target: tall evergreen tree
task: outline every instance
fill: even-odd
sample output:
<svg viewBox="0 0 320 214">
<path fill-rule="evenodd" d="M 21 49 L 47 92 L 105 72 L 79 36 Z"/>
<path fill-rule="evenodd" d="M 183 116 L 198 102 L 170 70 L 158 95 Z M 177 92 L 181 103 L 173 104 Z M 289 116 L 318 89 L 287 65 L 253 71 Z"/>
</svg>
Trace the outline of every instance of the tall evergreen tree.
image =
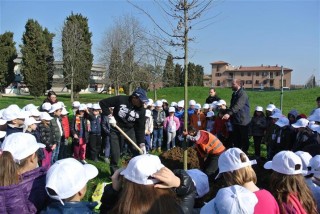
<svg viewBox="0 0 320 214">
<path fill-rule="evenodd" d="M 163 83 L 165 87 L 171 87 L 175 85 L 175 77 L 174 68 L 173 57 L 170 53 L 167 57 L 165 64 L 163 76 Z"/>
<path fill-rule="evenodd" d="M 53 79 L 54 69 L 55 69 L 54 65 L 54 61 L 53 44 L 53 36 L 54 38 L 55 34 L 49 32 L 47 28 L 45 28 L 43 32 L 46 43 L 48 50 L 46 57 L 47 69 L 47 76 L 48 81 L 47 83 L 47 87 L 46 89 L 48 90 L 52 88 Z"/>
<path fill-rule="evenodd" d="M 203 66 L 199 65 L 196 65 L 195 69 L 196 73 L 196 85 L 199 86 L 203 86 L 204 84 L 203 82 L 204 70 Z"/>
<path fill-rule="evenodd" d="M 71 89 L 71 99 L 73 102 L 73 98 L 78 98 L 80 90 L 88 87 L 90 80 L 90 75 L 93 62 L 93 55 L 91 51 L 92 45 L 91 40 L 92 34 L 89 30 L 88 19 L 80 14 L 72 14 L 66 18 L 63 29 L 62 36 L 63 62 L 65 80 L 67 87 Z"/>
<path fill-rule="evenodd" d="M 189 62 L 188 65 L 188 85 L 193 86 L 197 85 L 196 84 L 196 71 L 195 69 L 196 67 L 194 63 Z"/>
<path fill-rule="evenodd" d="M 115 89 L 115 93 L 118 95 L 119 94 L 118 90 L 121 85 L 121 78 L 122 65 L 120 51 L 118 47 L 112 47 L 112 49 L 109 62 L 109 78 L 113 84 Z"/>
<path fill-rule="evenodd" d="M 13 35 L 15 35 L 11 32 L 4 32 L 6 33 L 0 35 L 0 84 L 0 88 L 1 92 L 2 90 L 13 82 L 15 77 L 14 68 L 14 64 L 13 60 L 17 57 L 17 52 L 15 47 L 15 43 L 13 40 Z"/>
<path fill-rule="evenodd" d="M 177 63 L 175 66 L 174 72 L 175 74 L 175 82 L 174 86 L 177 86 L 178 87 L 183 85 L 183 69 L 181 65 Z"/>
<path fill-rule="evenodd" d="M 24 77 L 24 81 L 29 89 L 31 96 L 38 97 L 44 93 L 46 89 L 48 75 L 47 74 L 47 56 L 48 50 L 45 37 L 44 38 L 43 30 L 39 23 L 35 20 L 29 19 L 25 26 L 25 31 L 22 38 L 23 42 L 21 46 L 22 60 L 22 64 L 21 71 Z"/>
<path fill-rule="evenodd" d="M 131 94 L 135 81 L 135 77 L 134 79 L 136 68 L 135 70 L 134 53 L 134 45 L 130 45 L 125 51 L 123 55 L 123 71 L 126 71 L 123 73 L 126 73 L 125 78 L 125 83 L 123 86 L 124 90 L 126 94 Z"/>
</svg>

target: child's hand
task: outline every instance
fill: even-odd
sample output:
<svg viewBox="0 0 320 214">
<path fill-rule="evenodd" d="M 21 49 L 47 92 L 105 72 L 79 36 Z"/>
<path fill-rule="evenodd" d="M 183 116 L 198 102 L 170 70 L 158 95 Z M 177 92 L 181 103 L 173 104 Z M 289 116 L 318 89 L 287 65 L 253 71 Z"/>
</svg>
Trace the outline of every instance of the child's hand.
<svg viewBox="0 0 320 214">
<path fill-rule="evenodd" d="M 121 189 L 122 183 L 122 177 L 120 176 L 120 172 L 124 170 L 124 168 L 119 168 L 121 169 L 116 170 L 112 176 L 111 178 L 112 182 L 112 186 L 114 190 L 119 191 Z"/>
<path fill-rule="evenodd" d="M 188 135 L 188 131 L 186 130 L 184 130 L 183 133 L 184 136 L 187 136 Z"/>
<path fill-rule="evenodd" d="M 157 179 L 163 183 L 156 184 L 155 187 L 156 188 L 168 188 L 179 187 L 180 185 L 180 178 L 179 178 L 176 176 L 174 174 L 171 170 L 165 167 L 163 167 L 160 170 L 151 176 Z"/>
</svg>

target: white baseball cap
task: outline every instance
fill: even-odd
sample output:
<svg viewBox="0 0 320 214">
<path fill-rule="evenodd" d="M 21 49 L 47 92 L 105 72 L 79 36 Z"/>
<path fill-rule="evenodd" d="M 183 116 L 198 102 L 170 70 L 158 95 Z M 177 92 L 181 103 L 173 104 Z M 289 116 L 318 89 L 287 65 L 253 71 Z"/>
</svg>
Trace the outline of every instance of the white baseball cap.
<svg viewBox="0 0 320 214">
<path fill-rule="evenodd" d="M 175 112 L 175 107 L 169 107 L 168 113 L 169 112 Z"/>
<path fill-rule="evenodd" d="M 37 121 L 32 117 L 28 117 L 30 118 L 26 118 L 24 122 L 25 127 L 27 127 L 33 124 L 41 123 L 39 122 L 41 121 Z"/>
<path fill-rule="evenodd" d="M 308 118 L 309 121 L 313 121 L 320 122 L 320 108 L 319 108 L 315 110 Z"/>
<path fill-rule="evenodd" d="M 306 173 L 302 170 L 302 162 L 299 156 L 294 153 L 291 151 L 282 151 L 278 153 L 273 157 L 272 161 L 268 161 L 268 162 L 264 164 L 264 168 L 267 169 L 271 169 L 279 173 L 289 175 L 293 175 Z M 296 165 L 300 165 L 301 166 L 297 169 L 296 170 Z"/>
<path fill-rule="evenodd" d="M 203 106 L 203 109 L 209 109 L 210 105 L 209 107 L 209 104 L 205 103 Z"/>
<path fill-rule="evenodd" d="M 165 99 L 160 100 L 163 102 L 161 103 L 167 103 L 169 102 Z"/>
<path fill-rule="evenodd" d="M 98 170 L 94 165 L 88 164 L 82 164 L 74 158 L 68 158 L 59 160 L 52 165 L 49 169 L 46 176 L 46 190 L 48 195 L 52 198 L 58 200 L 64 205 L 62 199 L 66 199 L 71 197 L 84 188 L 88 181 L 92 179 L 98 175 Z M 48 191 L 48 188 L 52 189 L 57 194 L 50 194 L 50 191 Z"/>
<path fill-rule="evenodd" d="M 309 166 L 312 169 L 308 172 L 310 173 L 314 173 L 314 176 L 318 178 L 320 178 L 320 155 L 316 155 L 310 159 Z"/>
<path fill-rule="evenodd" d="M 66 115 L 70 113 L 65 109 L 67 108 L 63 107 L 61 113 L 61 115 Z"/>
<path fill-rule="evenodd" d="M 309 122 L 307 119 L 303 118 L 300 119 L 295 122 L 297 123 L 292 124 L 292 127 L 296 128 L 307 127 Z"/>
<path fill-rule="evenodd" d="M 258 202 L 258 200 L 255 194 L 247 189 L 241 186 L 237 185 L 226 187 L 219 190 L 215 198 L 210 201 L 201 208 L 200 214 L 216 213 L 221 214 L 253 214 L 255 206 Z"/>
<path fill-rule="evenodd" d="M 96 110 L 100 110 L 101 108 L 99 104 L 96 103 L 92 105 L 92 109 Z"/>
<path fill-rule="evenodd" d="M 51 109 L 51 103 L 47 102 L 46 102 L 42 104 L 42 109 L 48 111 Z"/>
<path fill-rule="evenodd" d="M 56 102 L 60 104 L 62 108 L 66 108 L 67 106 L 61 101 Z"/>
<path fill-rule="evenodd" d="M 217 105 L 218 101 L 213 101 L 211 105 L 211 107 L 215 109 L 216 107 L 217 109 Z"/>
<path fill-rule="evenodd" d="M 208 111 L 206 117 L 213 117 L 214 116 L 214 112 L 213 111 L 209 111 L 209 113 Z"/>
<path fill-rule="evenodd" d="M 29 111 L 33 109 L 37 109 L 37 105 L 36 107 L 35 105 L 31 103 L 32 104 L 28 104 L 22 108 L 22 110 L 27 111 Z"/>
<path fill-rule="evenodd" d="M 77 108 L 81 107 L 80 106 L 80 102 L 79 101 L 75 101 L 72 103 L 72 107 Z"/>
<path fill-rule="evenodd" d="M 276 108 L 275 108 L 272 110 L 272 114 L 279 113 L 283 114 L 282 113 L 282 111 L 280 109 Z"/>
<path fill-rule="evenodd" d="M 32 116 L 39 117 L 40 115 L 40 113 L 38 109 L 36 108 L 29 110 L 30 114 L 30 116 Z"/>
<path fill-rule="evenodd" d="M 250 161 L 248 157 L 241 149 L 237 148 L 231 148 L 227 150 L 220 155 L 218 161 L 219 173 L 216 177 L 216 179 L 220 177 L 222 173 L 237 170 L 245 167 L 250 166 L 257 163 L 256 160 L 254 160 Z M 246 160 L 244 163 L 243 161 L 242 163 L 240 155 L 243 153 Z"/>
<path fill-rule="evenodd" d="M 87 108 L 88 107 L 84 104 L 80 104 L 79 109 L 79 111 L 85 111 Z"/>
<path fill-rule="evenodd" d="M 194 105 L 196 107 L 194 108 L 198 110 L 201 109 L 201 104 L 198 103 Z"/>
<path fill-rule="evenodd" d="M 189 106 L 194 105 L 196 105 L 196 101 L 194 100 L 190 100 L 189 102 Z"/>
<path fill-rule="evenodd" d="M 36 138 L 32 135 L 27 133 L 14 133 L 7 136 L 2 144 L 2 151 L 7 151 L 11 153 L 16 163 L 20 163 L 20 161 L 36 152 L 39 148 L 45 148 L 45 145 L 37 142 Z"/>
<path fill-rule="evenodd" d="M 60 103 L 55 103 L 51 105 L 51 109 L 50 109 L 49 113 L 52 113 L 59 109 L 62 109 L 62 107 Z"/>
<path fill-rule="evenodd" d="M 226 101 L 221 99 L 222 100 L 220 100 L 215 104 L 218 106 L 226 105 Z"/>
<path fill-rule="evenodd" d="M 275 110 L 276 106 L 273 104 L 268 104 L 266 108 L 267 111 L 271 111 L 272 112 L 274 108 Z"/>
<path fill-rule="evenodd" d="M 8 122 L 6 120 L 2 119 L 0 119 L 0 125 L 4 125 Z"/>
<path fill-rule="evenodd" d="M 145 116 L 147 117 L 151 117 L 151 111 L 148 109 L 146 109 L 146 113 Z"/>
<path fill-rule="evenodd" d="M 307 168 L 309 165 L 310 161 L 312 157 L 308 152 L 300 151 L 298 151 L 294 153 L 298 156 L 299 156 L 302 162 L 302 169 L 306 171 L 308 170 Z"/>
<path fill-rule="evenodd" d="M 288 118 L 287 118 L 283 116 L 284 117 L 280 117 L 276 123 L 274 123 L 280 127 L 288 126 L 289 125 L 289 121 Z"/>
<path fill-rule="evenodd" d="M 92 108 L 93 104 L 91 103 L 87 103 L 86 106 L 88 108 Z"/>
<path fill-rule="evenodd" d="M 193 181 L 196 188 L 197 195 L 196 198 L 200 198 L 202 197 L 209 192 L 209 183 L 208 176 L 200 170 L 198 169 L 191 169 L 186 171 L 189 176 L 190 176 Z"/>
<path fill-rule="evenodd" d="M 151 98 L 149 98 L 147 104 L 147 106 L 151 106 L 154 102 Z"/>
<path fill-rule="evenodd" d="M 161 100 L 158 100 L 155 102 L 155 106 L 160 107 L 162 107 L 163 103 Z"/>
<path fill-rule="evenodd" d="M 285 116 L 281 114 L 283 113 L 276 113 L 274 114 L 273 114 L 269 117 L 278 119 Z"/>
<path fill-rule="evenodd" d="M 178 107 L 184 108 L 184 101 L 179 101 L 178 103 Z"/>
<path fill-rule="evenodd" d="M 164 166 L 161 162 L 158 156 L 155 155 L 145 154 L 144 155 L 140 155 L 135 157 L 130 160 L 128 165 L 120 174 L 124 176 L 126 179 L 138 184 L 149 185 L 154 184 L 159 182 L 160 181 L 156 179 L 149 176 L 151 176 L 162 168 L 164 167 Z"/>
<path fill-rule="evenodd" d="M 261 106 L 256 106 L 255 111 L 258 111 L 263 112 L 263 107 Z"/>
<path fill-rule="evenodd" d="M 290 114 L 294 116 L 296 118 L 298 115 L 299 114 L 297 110 L 293 109 L 287 114 Z"/>
<path fill-rule="evenodd" d="M 25 119 L 26 114 L 24 112 L 26 111 L 22 111 L 19 109 L 17 109 L 13 107 L 8 106 L 10 107 L 6 108 L 3 112 L 3 116 L 2 114 L 3 119 L 7 121 L 11 121 L 15 119 Z"/>
<path fill-rule="evenodd" d="M 170 106 L 173 107 L 179 106 L 178 105 L 178 103 L 176 102 L 171 102 Z"/>
<path fill-rule="evenodd" d="M 48 120 L 46 121 L 51 120 L 54 118 L 52 117 L 46 112 L 41 112 L 40 117 L 41 120 Z"/>
<path fill-rule="evenodd" d="M 6 131 L 0 131 L 0 138 L 2 138 L 6 136 Z"/>
</svg>

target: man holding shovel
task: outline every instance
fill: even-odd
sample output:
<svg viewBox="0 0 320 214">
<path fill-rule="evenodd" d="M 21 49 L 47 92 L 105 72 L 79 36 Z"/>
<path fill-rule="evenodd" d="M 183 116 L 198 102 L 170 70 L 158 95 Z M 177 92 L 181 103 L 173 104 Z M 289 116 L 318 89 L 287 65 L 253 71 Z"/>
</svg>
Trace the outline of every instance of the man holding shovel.
<svg viewBox="0 0 320 214">
<path fill-rule="evenodd" d="M 111 127 L 110 132 L 110 155 L 111 159 L 110 163 L 111 175 L 118 169 L 118 162 L 120 159 L 121 141 L 123 141 L 124 133 L 128 136 L 125 137 L 133 140 L 127 145 L 134 156 L 138 155 L 141 151 L 137 145 L 143 146 L 144 142 L 145 130 L 145 121 L 146 121 L 144 104 L 149 101 L 145 92 L 142 88 L 138 88 L 129 96 L 116 96 L 104 99 L 99 102 L 103 115 L 107 115 L 109 118 L 109 122 Z M 113 107 L 113 114 L 111 114 L 110 109 L 109 108 Z"/>
</svg>

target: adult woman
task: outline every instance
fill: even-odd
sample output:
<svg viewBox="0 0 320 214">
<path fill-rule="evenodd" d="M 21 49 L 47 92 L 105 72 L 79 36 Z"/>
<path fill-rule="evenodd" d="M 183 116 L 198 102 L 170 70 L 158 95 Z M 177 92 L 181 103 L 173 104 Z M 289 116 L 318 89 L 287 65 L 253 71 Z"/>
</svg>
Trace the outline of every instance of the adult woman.
<svg viewBox="0 0 320 214">
<path fill-rule="evenodd" d="M 58 102 L 56 93 L 53 91 L 49 91 L 47 95 L 47 97 L 43 102 L 43 103 L 48 102 L 51 104 L 57 103 Z"/>
<path fill-rule="evenodd" d="M 137 156 L 131 159 L 126 169 L 117 170 L 112 177 L 112 185 L 106 186 L 104 193 L 101 200 L 102 204 L 100 208 L 101 212 L 99 213 L 107 213 L 110 209 L 112 213 L 191 213 L 194 204 L 195 188 L 191 178 L 184 170 L 175 171 L 175 174 L 170 170 L 162 165 L 158 156 L 146 154 Z M 181 200 L 180 202 L 175 199 L 177 195 Z"/>
</svg>

